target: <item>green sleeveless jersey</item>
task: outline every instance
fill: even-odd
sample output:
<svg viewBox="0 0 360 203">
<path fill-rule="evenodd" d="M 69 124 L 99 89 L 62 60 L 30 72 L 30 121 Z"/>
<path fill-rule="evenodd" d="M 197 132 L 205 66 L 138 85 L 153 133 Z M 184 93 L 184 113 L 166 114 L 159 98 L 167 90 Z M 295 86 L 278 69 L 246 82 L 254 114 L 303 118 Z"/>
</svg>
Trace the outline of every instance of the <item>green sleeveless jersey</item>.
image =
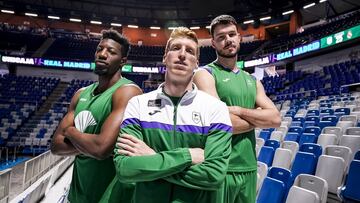
<svg viewBox="0 0 360 203">
<path fill-rule="evenodd" d="M 99 160 L 83 155 L 79 155 L 75 158 L 71 185 L 68 198 L 71 203 L 93 203 L 98 202 L 106 189 L 115 176 L 115 169 L 112 156 L 103 160 Z M 74 118 L 75 127 L 81 132 L 92 134 L 99 134 L 102 126 L 104 122 L 111 112 L 112 110 L 112 95 L 121 86 L 133 82 L 125 78 L 122 78 L 116 82 L 113 86 L 98 95 L 93 94 L 99 83 L 95 83 L 85 88 L 81 93 L 75 109 L 75 120 Z"/>
<path fill-rule="evenodd" d="M 238 106 L 251 109 L 255 109 L 256 91 L 256 79 L 243 70 L 240 70 L 236 73 L 214 62 L 205 66 L 205 69 L 211 73 L 215 80 L 216 89 L 221 101 L 225 102 L 229 106 Z M 252 171 L 257 169 L 257 162 L 255 148 L 256 140 L 254 130 L 251 131 L 232 136 L 232 152 L 230 158 L 228 170 L 230 172 L 243 172 Z"/>
</svg>

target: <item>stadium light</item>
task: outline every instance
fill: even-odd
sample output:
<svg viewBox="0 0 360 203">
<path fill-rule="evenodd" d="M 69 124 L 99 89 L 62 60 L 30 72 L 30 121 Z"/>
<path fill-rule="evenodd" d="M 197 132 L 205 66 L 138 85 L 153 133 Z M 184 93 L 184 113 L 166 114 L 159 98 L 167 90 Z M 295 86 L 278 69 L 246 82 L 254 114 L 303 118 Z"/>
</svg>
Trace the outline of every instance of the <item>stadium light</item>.
<svg viewBox="0 0 360 203">
<path fill-rule="evenodd" d="M 37 17 L 38 15 L 39 14 L 31 13 L 25 13 L 26 16 Z"/>
<path fill-rule="evenodd" d="M 169 30 L 173 30 L 177 28 L 178 27 L 168 27 Z"/>
<path fill-rule="evenodd" d="M 91 24 L 95 24 L 100 25 L 103 23 L 100 21 L 90 21 Z"/>
<path fill-rule="evenodd" d="M 116 23 L 112 23 L 109 25 L 116 27 L 121 27 L 122 25 L 123 24 Z"/>
<path fill-rule="evenodd" d="M 162 28 L 155 26 L 151 26 L 150 29 L 158 30 Z"/>
<path fill-rule="evenodd" d="M 326 0 L 320 0 L 319 3 L 322 3 L 328 1 Z"/>
<path fill-rule="evenodd" d="M 138 28 L 138 26 L 136 25 L 129 25 L 126 27 L 133 28 Z"/>
<path fill-rule="evenodd" d="M 212 27 L 210 26 L 206 26 L 207 29 L 210 29 Z"/>
<path fill-rule="evenodd" d="M 267 16 L 267 17 L 260 18 L 260 21 L 263 21 L 271 19 L 271 16 Z"/>
<path fill-rule="evenodd" d="M 10 10 L 1 10 L 2 13 L 13 14 L 14 14 L 14 11 Z"/>
<path fill-rule="evenodd" d="M 250 20 L 242 22 L 245 24 L 249 24 L 254 22 L 254 20 Z"/>
<path fill-rule="evenodd" d="M 54 19 L 59 20 L 61 18 L 57 16 L 48 16 L 49 19 Z"/>
<path fill-rule="evenodd" d="M 311 7 L 315 5 L 315 3 L 311 3 L 311 4 L 306 5 L 302 8 L 306 9 Z"/>
<path fill-rule="evenodd" d="M 72 18 L 68 19 L 73 22 L 81 22 L 81 19 Z"/>
<path fill-rule="evenodd" d="M 194 26 L 196 27 L 190 27 L 190 29 L 195 30 L 197 30 L 201 28 L 198 26 Z"/>
<path fill-rule="evenodd" d="M 294 10 L 288 10 L 290 11 L 283 12 L 282 15 L 286 15 L 290 14 L 294 12 Z"/>
</svg>

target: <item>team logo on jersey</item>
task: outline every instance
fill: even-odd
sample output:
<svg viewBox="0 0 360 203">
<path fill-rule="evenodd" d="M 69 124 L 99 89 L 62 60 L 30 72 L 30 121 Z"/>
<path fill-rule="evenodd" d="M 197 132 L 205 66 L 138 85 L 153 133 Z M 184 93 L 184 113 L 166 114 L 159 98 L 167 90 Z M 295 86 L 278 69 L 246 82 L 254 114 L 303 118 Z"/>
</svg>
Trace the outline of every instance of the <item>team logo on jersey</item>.
<svg viewBox="0 0 360 203">
<path fill-rule="evenodd" d="M 88 100 L 85 98 L 79 98 L 81 99 L 79 100 L 84 102 Z"/>
<path fill-rule="evenodd" d="M 148 105 L 146 106 L 151 107 L 161 107 L 161 99 L 156 99 L 154 100 L 148 100 Z"/>
<path fill-rule="evenodd" d="M 195 123 L 199 123 L 201 121 L 201 117 L 199 112 L 192 112 L 192 118 Z"/>
<path fill-rule="evenodd" d="M 227 82 L 231 79 L 229 78 L 225 78 L 227 79 L 223 79 L 223 82 Z"/>
<path fill-rule="evenodd" d="M 78 129 L 81 133 L 85 132 L 85 131 L 88 126 L 93 126 L 97 124 L 97 123 L 95 119 L 90 111 L 84 110 L 86 111 L 82 111 L 78 114 L 77 115 L 74 120 L 75 125 L 76 129 Z"/>
<path fill-rule="evenodd" d="M 253 84 L 251 80 L 247 79 L 246 81 L 248 86 L 252 86 Z"/>
</svg>

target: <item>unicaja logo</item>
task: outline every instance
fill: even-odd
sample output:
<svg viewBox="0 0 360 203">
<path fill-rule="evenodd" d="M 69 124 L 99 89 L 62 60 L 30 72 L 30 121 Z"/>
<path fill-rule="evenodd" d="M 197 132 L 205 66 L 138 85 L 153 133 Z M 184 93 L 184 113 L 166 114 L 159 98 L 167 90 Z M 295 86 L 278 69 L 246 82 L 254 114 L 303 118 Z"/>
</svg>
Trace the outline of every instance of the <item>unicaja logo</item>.
<svg viewBox="0 0 360 203">
<path fill-rule="evenodd" d="M 90 111 L 81 111 L 75 118 L 74 120 L 76 129 L 78 129 L 81 133 L 85 132 L 86 128 L 89 126 L 93 126 L 97 124 L 96 120 L 95 119 Z"/>
</svg>

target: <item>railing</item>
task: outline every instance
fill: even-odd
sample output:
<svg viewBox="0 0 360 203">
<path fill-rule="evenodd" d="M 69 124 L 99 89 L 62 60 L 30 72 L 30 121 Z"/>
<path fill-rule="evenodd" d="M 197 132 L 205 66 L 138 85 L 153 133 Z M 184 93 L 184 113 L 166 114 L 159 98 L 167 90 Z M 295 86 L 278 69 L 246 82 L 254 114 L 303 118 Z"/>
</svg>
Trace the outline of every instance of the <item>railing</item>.
<svg viewBox="0 0 360 203">
<path fill-rule="evenodd" d="M 47 172 L 57 163 L 65 157 L 63 157 L 54 155 L 49 151 L 46 152 L 32 159 L 25 162 L 24 174 L 23 183 L 23 190 L 24 190 L 29 187 L 29 186 L 35 182 Z"/>
<path fill-rule="evenodd" d="M 75 156 L 65 157 L 61 157 L 52 155 L 49 151 L 33 159 L 29 162 L 28 166 L 32 166 L 27 168 L 28 171 L 34 171 L 36 163 L 41 163 L 40 159 L 41 160 L 45 160 L 38 157 L 41 157 L 50 160 L 49 167 L 41 171 L 48 171 L 42 175 L 33 174 L 34 176 L 29 175 L 27 179 L 31 179 L 24 183 L 28 186 L 24 191 L 19 194 L 13 199 L 10 201 L 13 203 L 24 202 L 38 202 L 46 195 L 50 188 L 52 188 L 57 181 L 73 163 Z M 54 199 L 50 202 L 59 202 L 58 200 Z M 39 170 L 37 174 L 41 174 Z M 30 185 L 27 184 L 31 181 Z M 29 174 L 31 172 L 26 172 Z"/>
<path fill-rule="evenodd" d="M 7 203 L 9 200 L 10 185 L 11 175 L 11 169 L 5 169 L 7 170 L 0 171 L 0 203 Z"/>
<path fill-rule="evenodd" d="M 344 92 L 342 91 L 348 89 L 348 91 L 359 91 L 360 87 L 360 83 L 351 83 L 353 84 L 343 85 L 340 87 L 340 94 Z"/>
</svg>

